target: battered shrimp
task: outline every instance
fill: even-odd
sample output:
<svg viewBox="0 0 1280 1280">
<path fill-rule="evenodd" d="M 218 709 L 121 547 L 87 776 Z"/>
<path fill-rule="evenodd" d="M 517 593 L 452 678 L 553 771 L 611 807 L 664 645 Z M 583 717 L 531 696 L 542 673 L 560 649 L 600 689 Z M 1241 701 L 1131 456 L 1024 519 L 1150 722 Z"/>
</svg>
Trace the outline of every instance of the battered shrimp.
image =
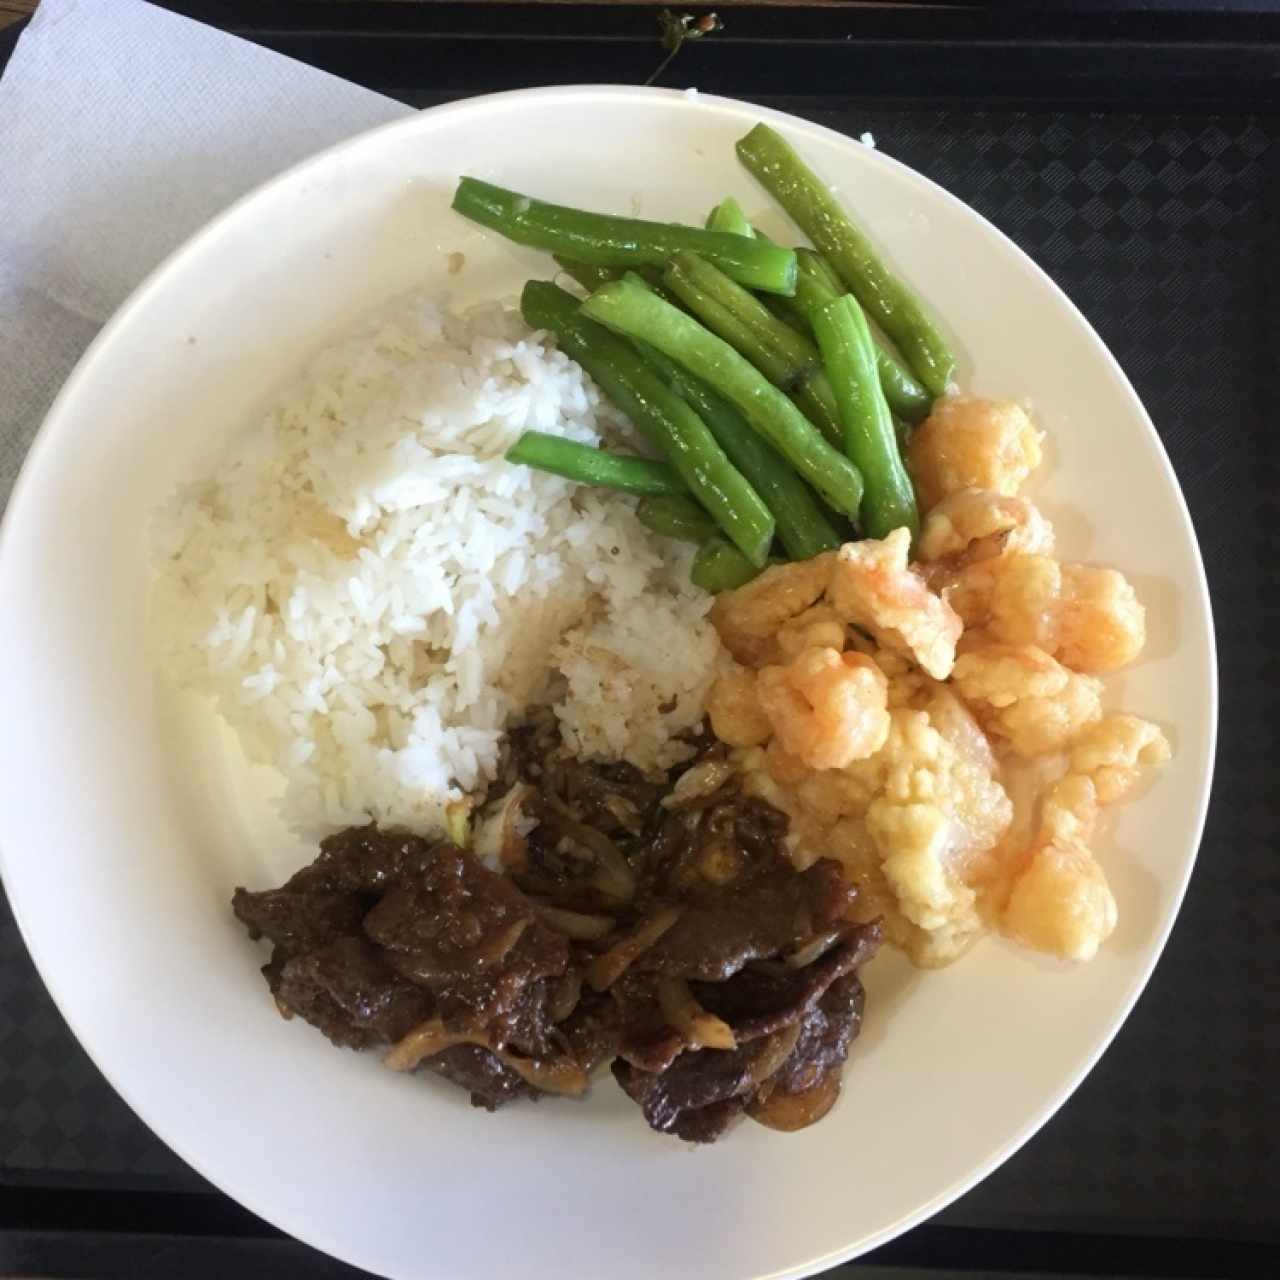
<svg viewBox="0 0 1280 1280">
<path fill-rule="evenodd" d="M 805 561 L 770 567 L 746 585 L 718 595 L 709 615 L 724 645 L 736 659 L 748 665 L 756 665 L 775 656 L 775 635 L 783 625 L 815 604 L 827 589 L 835 553 L 825 553 Z"/>
<path fill-rule="evenodd" d="M 1053 555 L 1055 534 L 1050 523 L 1032 503 L 1023 499 L 984 489 L 967 488 L 946 496 L 930 510 L 922 525 L 918 546 L 918 559 L 926 563 L 948 563 L 957 569 L 1012 553 Z"/>
<path fill-rule="evenodd" d="M 808 648 L 819 647 L 831 647 L 841 651 L 845 646 L 847 627 L 832 606 L 823 601 L 802 612 L 780 627 L 776 635 L 776 649 L 782 660 L 790 660 Z"/>
<path fill-rule="evenodd" d="M 1019 555 L 1010 557 L 994 567 L 986 625 L 993 637 L 1007 645 L 1035 645 L 1053 655 L 1058 651 L 1063 573 L 1058 563 L 1050 557 L 1041 555 Z"/>
<path fill-rule="evenodd" d="M 944 497 L 971 488 L 985 489 L 1008 495 L 1014 494 L 1042 460 L 1041 437 L 1025 410 L 1017 403 L 986 400 L 967 396 L 949 396 L 938 401 L 928 419 L 915 431 L 908 446 L 907 467 L 916 485 L 923 510 L 928 511 Z"/>
<path fill-rule="evenodd" d="M 1130 583 L 1118 571 L 1075 563 L 1059 564 L 1045 554 L 1011 554 L 974 563 L 953 576 L 942 589 L 948 601 L 968 627 L 983 627 L 1001 644 L 1038 646 L 1073 670 L 1091 674 L 1109 673 L 1137 659 L 1146 642 L 1145 611 Z"/>
<path fill-rule="evenodd" d="M 1035 645 L 1018 646 L 987 642 L 957 657 L 954 670 L 954 686 L 987 731 L 1005 742 L 1016 755 L 1031 757 L 1066 748 L 1085 726 L 1101 718 L 1100 682 L 1071 671 Z"/>
<path fill-rule="evenodd" d="M 1135 785 L 1143 768 L 1163 763 L 1171 757 L 1169 743 L 1156 725 L 1132 715 L 1114 714 L 1106 717 L 1084 731 L 1073 746 L 1069 766 L 1073 773 L 1089 777 L 1094 785 L 1100 804 L 1112 804 L 1123 798 Z"/>
<path fill-rule="evenodd" d="M 1057 655 L 1060 661 L 1077 671 L 1103 673 L 1116 670 L 1135 660 L 1142 651 L 1146 641 L 1145 611 L 1132 586 L 1119 571 L 1078 564 L 1063 564 L 1062 569 L 1062 592 L 1058 620 Z"/>
<path fill-rule="evenodd" d="M 889 732 L 886 679 L 874 662 L 864 654 L 827 647 L 807 649 L 785 666 L 766 666 L 759 672 L 756 689 L 759 703 L 782 750 L 814 770 L 841 769 L 856 760 L 870 755 L 882 748 Z"/>
<path fill-rule="evenodd" d="M 718 676 L 708 695 L 707 710 L 713 732 L 719 740 L 733 747 L 751 747 L 766 742 L 771 732 L 770 723 L 760 706 L 756 686 L 756 672 L 729 660 Z"/>
<path fill-rule="evenodd" d="M 1015 883 L 1001 921 L 1004 932 L 1025 945 L 1069 960 L 1086 961 L 1093 958 L 1102 942 L 1115 930 L 1119 911 L 1102 869 L 1086 848 L 1077 845 L 1048 842 L 1036 848 L 1025 871 Z"/>
<path fill-rule="evenodd" d="M 940 680 L 950 675 L 963 623 L 952 607 L 929 589 L 922 577 L 907 565 L 911 534 L 901 527 L 882 540 L 867 540 L 840 547 L 830 574 L 829 597 L 840 617 L 871 632 L 881 645 L 908 653 L 930 676 Z"/>
<path fill-rule="evenodd" d="M 1066 959 L 1081 961 L 1091 959 L 1116 926 L 1119 912 L 1104 873 L 1089 849 L 1098 811 L 1098 796 L 1092 780 L 1074 772 L 1055 785 L 1044 801 L 1040 833 L 1012 887 L 1000 921 L 1004 931 L 1023 943 Z"/>
</svg>

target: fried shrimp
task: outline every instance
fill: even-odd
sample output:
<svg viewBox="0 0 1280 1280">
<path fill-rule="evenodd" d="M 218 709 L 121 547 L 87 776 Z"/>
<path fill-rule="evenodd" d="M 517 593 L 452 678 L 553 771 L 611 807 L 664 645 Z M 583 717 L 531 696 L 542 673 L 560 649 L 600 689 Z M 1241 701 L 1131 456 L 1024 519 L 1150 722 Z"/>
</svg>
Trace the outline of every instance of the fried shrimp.
<svg viewBox="0 0 1280 1280">
<path fill-rule="evenodd" d="M 757 692 L 760 705 L 782 750 L 815 770 L 840 769 L 881 749 L 888 734 L 887 680 L 871 658 L 857 652 L 840 653 L 836 648 L 814 648 L 806 649 L 785 666 L 766 666 L 759 672 Z"/>
<path fill-rule="evenodd" d="M 907 653 L 935 680 L 950 675 L 963 623 L 953 609 L 927 586 L 921 575 L 907 565 L 911 534 L 903 527 L 884 539 L 845 544 L 836 554 L 830 577 L 829 595 L 836 610 L 847 622 L 871 632 L 882 645 Z"/>
<path fill-rule="evenodd" d="M 1042 433 L 1036 429 L 1025 409 L 1020 404 L 958 395 L 939 399 L 927 420 L 913 433 L 906 460 L 923 508 L 928 511 L 948 495 L 976 487 L 1007 495 L 1015 494 L 1042 460 Z"/>
</svg>

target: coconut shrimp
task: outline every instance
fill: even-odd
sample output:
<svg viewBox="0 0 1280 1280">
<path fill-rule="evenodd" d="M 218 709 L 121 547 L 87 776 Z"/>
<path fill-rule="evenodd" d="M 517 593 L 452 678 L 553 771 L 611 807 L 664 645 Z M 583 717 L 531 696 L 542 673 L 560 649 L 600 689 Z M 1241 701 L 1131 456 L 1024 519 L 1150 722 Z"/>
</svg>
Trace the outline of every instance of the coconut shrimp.
<svg viewBox="0 0 1280 1280">
<path fill-rule="evenodd" d="M 939 399 L 930 415 L 911 437 L 906 460 L 923 508 L 928 510 L 949 495 L 972 487 L 1009 495 L 1014 495 L 1042 460 L 1042 433 L 1036 429 L 1025 409 L 1018 404 L 956 395 Z"/>
<path fill-rule="evenodd" d="M 921 576 L 907 565 L 911 534 L 902 527 L 881 540 L 846 544 L 837 552 L 830 574 L 829 596 L 836 612 L 851 624 L 869 631 L 882 646 L 907 653 L 934 679 L 945 679 L 951 671 L 963 623 L 953 609 L 929 588 Z"/>
</svg>

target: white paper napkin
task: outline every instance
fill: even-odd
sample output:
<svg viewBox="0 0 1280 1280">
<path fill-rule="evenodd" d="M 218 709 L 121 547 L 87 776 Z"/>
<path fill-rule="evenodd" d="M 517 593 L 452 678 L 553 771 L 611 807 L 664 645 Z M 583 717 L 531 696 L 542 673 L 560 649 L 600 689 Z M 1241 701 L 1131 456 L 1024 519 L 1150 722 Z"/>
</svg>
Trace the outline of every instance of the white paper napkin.
<svg viewBox="0 0 1280 1280">
<path fill-rule="evenodd" d="M 36 429 L 55 394 L 96 332 L 145 275 L 177 245 L 238 196 L 302 158 L 355 134 L 408 113 L 410 108 L 253 45 L 137 0 L 43 0 L 0 81 L 0 512 Z"/>
</svg>

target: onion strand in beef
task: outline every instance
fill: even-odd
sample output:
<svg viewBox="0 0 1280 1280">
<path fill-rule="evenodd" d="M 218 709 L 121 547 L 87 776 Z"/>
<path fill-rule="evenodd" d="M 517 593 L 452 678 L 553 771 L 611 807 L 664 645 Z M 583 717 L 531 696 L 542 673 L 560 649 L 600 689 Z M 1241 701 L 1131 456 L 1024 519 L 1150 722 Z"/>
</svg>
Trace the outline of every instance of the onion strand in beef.
<svg viewBox="0 0 1280 1280">
<path fill-rule="evenodd" d="M 592 960 L 587 970 L 588 982 L 597 991 L 605 991 L 625 972 L 635 960 L 658 941 L 669 930 L 673 927 L 682 914 L 681 909 L 673 907 L 659 912 L 606 952 Z"/>
<path fill-rule="evenodd" d="M 411 1031 L 391 1048 L 383 1059 L 384 1065 L 397 1072 L 413 1071 L 426 1060 L 460 1044 L 471 1044 L 486 1050 L 534 1087 L 548 1093 L 577 1096 L 585 1092 L 587 1085 L 586 1074 L 577 1063 L 567 1058 L 527 1058 L 494 1047 L 485 1037 L 469 1032 L 450 1032 L 445 1029 L 438 1015 Z"/>
<path fill-rule="evenodd" d="M 623 765 L 569 760 L 549 715 L 545 724 L 516 729 L 491 802 L 478 811 L 471 850 L 369 825 L 326 838 L 315 861 L 277 889 L 235 892 L 232 908 L 251 934 L 274 947 L 263 973 L 282 1016 L 304 1018 L 340 1047 L 383 1049 L 390 1070 L 430 1072 L 468 1091 L 473 1104 L 492 1111 L 520 1098 L 584 1094 L 595 1067 L 612 1060 L 614 1077 L 653 1128 L 693 1142 L 713 1142 L 746 1115 L 783 1132 L 815 1122 L 835 1104 L 850 1044 L 860 1027 L 865 995 L 856 972 L 881 943 L 880 924 L 852 924 L 855 895 L 837 863 L 825 858 L 798 872 L 786 854 L 786 815 L 737 789 L 723 750 L 704 735 L 688 768 L 657 781 Z"/>
<path fill-rule="evenodd" d="M 732 1050 L 738 1047 L 732 1028 L 724 1020 L 704 1009 L 698 1002 L 683 979 L 662 979 L 658 985 L 658 1001 L 664 1017 L 671 1026 L 680 1032 L 691 1046 L 722 1050 Z"/>
<path fill-rule="evenodd" d="M 546 924 L 572 939 L 580 941 L 597 941 L 607 936 L 616 927 L 613 917 L 579 912 L 534 902 L 534 909 Z"/>
</svg>

